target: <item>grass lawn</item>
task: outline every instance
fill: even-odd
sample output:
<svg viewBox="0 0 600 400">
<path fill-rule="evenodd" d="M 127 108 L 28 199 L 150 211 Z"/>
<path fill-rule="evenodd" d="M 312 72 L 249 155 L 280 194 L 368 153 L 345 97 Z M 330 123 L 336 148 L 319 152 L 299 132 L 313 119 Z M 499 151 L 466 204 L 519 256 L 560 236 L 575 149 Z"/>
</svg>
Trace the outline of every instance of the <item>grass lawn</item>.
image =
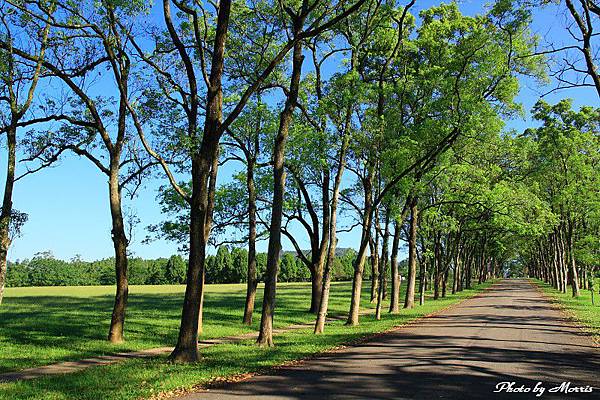
<svg viewBox="0 0 600 400">
<path fill-rule="evenodd" d="M 192 365 L 166 363 L 166 357 L 130 360 L 117 364 L 95 367 L 72 374 L 12 383 L 0 384 L 0 399 L 133 399 L 146 398 L 158 393 L 178 389 L 186 389 L 209 382 L 216 378 L 256 371 L 327 350 L 344 343 L 397 326 L 472 296 L 492 282 L 474 288 L 436 301 L 427 301 L 425 305 L 411 310 L 403 310 L 397 315 L 384 314 L 381 321 L 376 321 L 373 316 L 363 316 L 358 327 L 346 327 L 341 320 L 327 326 L 324 335 L 313 335 L 311 330 L 294 331 L 275 336 L 276 347 L 268 349 L 257 348 L 251 340 L 238 344 L 217 345 L 202 350 L 202 361 Z M 162 287 L 146 288 L 147 293 L 134 289 L 128 328 L 129 346 L 146 347 L 173 343 L 177 328 L 181 290 Z M 70 288 L 71 294 L 64 299 L 56 299 L 52 312 L 67 313 L 74 328 L 53 355 L 66 357 L 69 340 L 78 343 L 80 353 L 113 349 L 101 341 L 108 322 L 107 316 L 95 316 L 101 303 L 103 312 L 110 303 L 106 295 L 86 295 L 86 289 L 75 289 L 79 297 Z M 248 330 L 240 326 L 243 301 L 243 287 L 221 285 L 209 288 L 206 307 L 206 336 L 216 336 L 242 332 Z M 276 314 L 277 326 L 286 325 L 298 321 L 310 321 L 315 317 L 306 313 L 309 287 L 303 284 L 281 285 Z M 337 283 L 332 290 L 332 312 L 347 312 L 350 283 Z M 41 296 L 42 301 L 36 301 L 36 296 L 24 297 L 28 302 L 20 302 L 13 292 L 6 303 L 18 308 L 26 305 L 41 312 L 54 297 Z M 23 327 L 15 326 L 15 321 L 11 321 L 11 337 L 20 337 L 18 329 L 36 327 L 36 332 L 44 332 L 44 316 L 38 316 L 28 322 L 22 321 Z M 48 350 L 42 341 L 26 342 L 21 345 L 42 356 Z M 55 335 L 63 317 L 48 312 L 49 320 Z M 369 282 L 365 282 L 363 306 L 369 306 L 366 296 Z M 8 359 L 10 352 L 2 347 L 2 356 Z M 45 333 L 48 340 L 56 340 L 51 333 Z M 52 352 L 56 345 L 49 345 L 48 351 Z M 78 334 L 86 335 L 86 339 L 78 338 Z M 86 345 L 85 341 L 94 341 L 95 344 Z M 68 310 L 60 310 L 66 305 L 70 306 Z M 23 320 L 27 317 L 23 309 Z M 98 326 L 86 328 L 94 323 Z"/>
<path fill-rule="evenodd" d="M 129 302 L 125 328 L 126 343 L 118 345 L 110 344 L 105 340 L 108 332 L 115 288 L 111 286 L 8 288 L 0 312 L 0 373 L 24 368 L 118 352 L 176 345 L 185 285 L 141 286 L 130 286 Z M 220 285 L 207 285 L 204 310 L 204 339 L 226 336 L 258 331 L 260 321 L 263 287 L 258 287 L 253 327 L 241 325 L 245 298 L 245 284 L 224 284 Z M 278 289 L 275 326 L 280 327 L 313 320 L 314 316 L 306 312 L 310 305 L 310 283 L 280 283 Z M 330 307 L 331 314 L 347 313 L 351 287 L 351 282 L 337 282 L 332 284 Z M 362 307 L 375 307 L 368 302 L 369 281 L 365 283 Z"/>
<path fill-rule="evenodd" d="M 591 292 L 588 290 L 580 290 L 581 295 L 576 298 L 572 297 L 570 285 L 567 289 L 567 293 L 563 293 L 555 289 L 551 285 L 539 280 L 533 280 L 542 290 L 546 294 L 552 298 L 565 310 L 591 332 L 596 340 L 600 340 L 600 297 L 597 292 L 600 285 L 600 279 L 596 279 L 595 288 L 595 305 L 593 306 L 591 302 Z"/>
</svg>

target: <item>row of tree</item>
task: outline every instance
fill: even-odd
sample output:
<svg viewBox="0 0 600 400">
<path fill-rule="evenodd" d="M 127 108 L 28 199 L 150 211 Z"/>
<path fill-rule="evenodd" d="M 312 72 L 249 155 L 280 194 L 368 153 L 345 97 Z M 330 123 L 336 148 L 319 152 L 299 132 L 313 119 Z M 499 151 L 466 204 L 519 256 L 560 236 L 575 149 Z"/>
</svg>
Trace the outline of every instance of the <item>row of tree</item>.
<svg viewBox="0 0 600 400">
<path fill-rule="evenodd" d="M 115 285 L 114 259 L 110 258 L 88 262 L 84 261 L 77 257 L 67 261 L 54 258 L 50 252 L 43 252 L 35 255 L 32 259 L 8 263 L 7 286 L 11 287 L 34 286 L 77 286 L 100 285 Z M 184 282 L 185 278 L 186 264 L 182 257 L 176 255 L 166 259 L 147 260 L 139 258 L 130 258 L 129 280 L 131 284 L 179 284 Z"/>
<path fill-rule="evenodd" d="M 565 293 L 570 285 L 573 297 L 578 296 L 581 288 L 589 289 L 595 272 L 600 264 L 600 207 L 598 191 L 600 187 L 600 149 L 599 145 L 600 117 L 599 109 L 591 107 L 583 107 L 578 111 L 571 110 L 571 101 L 562 101 L 554 105 L 541 102 L 535 108 L 535 118 L 541 122 L 541 127 L 524 131 L 524 139 L 534 144 L 528 159 L 537 166 L 528 177 L 530 184 L 535 185 L 537 194 L 545 203 L 553 218 L 551 230 L 547 230 L 534 241 L 530 241 L 521 255 L 529 275 L 544 280 Z"/>
<path fill-rule="evenodd" d="M 476 16 L 463 15 L 455 2 L 414 12 L 416 0 L 399 3 L 392 0 L 270 0 L 205 2 L 194 0 L 162 0 L 155 11 L 144 0 L 118 1 L 5 0 L 0 6 L 0 64 L 5 85 L 0 96 L 8 153 L 8 170 L 0 225 L 3 280 L 10 236 L 26 218 L 12 209 L 13 183 L 59 160 L 64 153 L 72 152 L 93 163 L 107 178 L 115 259 L 116 293 L 109 335 L 111 342 L 122 342 L 128 291 L 128 236 L 122 210 L 122 194 L 133 196 L 150 173 L 161 173 L 170 183 L 158 196 L 168 220 L 149 229 L 160 238 L 179 241 L 189 255 L 179 337 L 170 359 L 182 362 L 198 361 L 198 336 L 201 331 L 205 280 L 212 278 L 208 246 L 234 242 L 247 244 L 245 324 L 251 324 L 259 274 L 256 240 L 268 238 L 259 345 L 272 346 L 277 281 L 283 277 L 282 237 L 288 237 L 312 282 L 311 312 L 316 312 L 315 333 L 323 333 L 335 263 L 338 233 L 356 228 L 361 233 L 352 267 L 352 290 L 347 325 L 358 325 L 363 280 L 369 255 L 372 301 L 377 303 L 377 318 L 381 318 L 383 303 L 389 296 L 391 313 L 400 311 L 399 251 L 402 240 L 408 244 L 405 308 L 413 308 L 417 289 L 422 303 L 427 286 L 433 288 L 435 299 L 498 275 L 517 258 L 537 272 L 555 265 L 565 274 L 557 282 L 577 283 L 576 268 L 595 268 L 593 257 L 598 236 L 597 209 L 598 110 L 591 107 L 572 112 L 568 101 L 556 106 L 576 115 L 578 130 L 590 136 L 580 143 L 578 134 L 553 136 L 539 129 L 522 132 L 505 132 L 503 121 L 523 112 L 515 101 L 521 78 L 547 78 L 545 55 L 574 50 L 584 57 L 569 63 L 556 78 L 562 85 L 572 76 L 585 78 L 572 83 L 600 88 L 594 61 L 594 23 L 600 9 L 590 0 L 582 0 L 579 7 L 566 0 L 566 8 L 580 29 L 584 40 L 572 46 L 536 52 L 537 38 L 529 28 L 536 1 L 498 0 Z M 543 125 L 555 128 L 553 106 L 540 102 L 534 112 Z M 219 186 L 219 168 L 226 162 L 237 164 L 239 174 Z M 24 173 L 15 176 L 17 146 L 23 154 Z M 301 251 L 299 235 L 305 233 L 311 249 Z M 570 149 L 552 148 L 550 144 L 564 139 Z M 573 166 L 564 167 L 573 151 Z M 536 249 L 546 258 L 535 260 Z"/>
<path fill-rule="evenodd" d="M 31 260 L 9 262 L 6 283 L 8 287 L 45 286 L 69 286 L 116 285 L 114 269 L 115 259 L 111 258 L 88 262 L 76 257 L 68 261 L 57 259 L 49 252 L 37 253 Z M 187 266 L 186 261 L 178 254 L 167 259 L 163 258 L 151 260 L 134 257 L 129 259 L 128 279 L 130 284 L 145 285 L 180 284 L 185 283 Z M 248 253 L 245 248 L 220 246 L 215 255 L 207 256 L 206 279 L 207 283 L 245 283 L 247 276 L 246 272 Z M 310 273 L 293 253 L 287 253 L 282 256 L 279 280 L 285 282 L 310 281 Z M 333 280 L 350 280 L 352 275 L 352 265 L 355 252 L 350 249 L 346 250 L 336 259 L 333 274 Z M 266 266 L 266 253 L 257 253 L 257 280 L 262 281 Z"/>
</svg>

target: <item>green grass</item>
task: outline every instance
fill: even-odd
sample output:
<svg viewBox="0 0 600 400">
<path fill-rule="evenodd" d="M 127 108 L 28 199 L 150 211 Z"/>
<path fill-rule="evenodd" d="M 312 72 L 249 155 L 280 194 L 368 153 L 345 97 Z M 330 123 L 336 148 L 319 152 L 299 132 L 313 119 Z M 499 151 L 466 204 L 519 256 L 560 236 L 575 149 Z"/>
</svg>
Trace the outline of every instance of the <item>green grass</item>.
<svg viewBox="0 0 600 400">
<path fill-rule="evenodd" d="M 259 348 L 249 341 L 238 344 L 217 345 L 202 350 L 202 361 L 192 365 L 186 365 L 167 363 L 165 357 L 130 360 L 116 364 L 91 368 L 72 374 L 11 383 L 0 384 L 0 399 L 140 399 L 162 392 L 178 389 L 186 389 L 209 382 L 215 378 L 257 371 L 289 361 L 298 359 L 322 352 L 344 343 L 400 325 L 450 305 L 473 295 L 492 282 L 436 301 L 427 301 L 425 305 L 411 310 L 403 310 L 397 315 L 384 314 L 381 321 L 376 321 L 373 316 L 363 316 L 358 327 L 346 327 L 341 320 L 327 326 L 324 335 L 313 335 L 311 330 L 301 330 L 284 333 L 275 337 L 276 347 L 268 349 Z M 242 314 L 235 307 L 242 307 L 238 292 L 219 286 L 210 291 L 211 296 L 207 296 L 207 335 L 214 335 L 221 330 L 217 325 L 218 316 L 223 316 L 223 330 L 242 330 L 239 323 Z M 276 317 L 278 326 L 301 320 L 311 320 L 315 317 L 306 313 L 308 285 L 282 285 Z M 170 326 L 174 331 L 179 321 L 161 321 L 170 313 L 177 315 L 179 310 L 166 311 L 157 304 L 153 303 L 153 309 L 135 310 L 140 304 L 133 306 L 132 316 L 139 312 L 146 316 L 136 323 L 136 318 L 129 322 L 129 328 L 137 327 L 135 335 L 130 333 L 130 337 L 140 343 L 149 343 L 149 338 L 144 341 L 141 321 L 145 320 L 148 325 L 154 319 L 153 330 L 158 326 Z M 333 311 L 346 312 L 350 285 L 346 282 L 333 286 Z M 164 310 L 160 320 L 147 314 L 156 309 Z M 139 293 L 135 297 L 148 299 L 151 294 Z M 168 298 L 169 292 L 157 295 L 157 299 Z M 364 299 L 363 306 L 369 306 L 368 300 Z M 174 337 L 174 332 L 163 337 Z M 149 330 L 146 335 L 153 335 Z"/>
<path fill-rule="evenodd" d="M 114 287 L 108 286 L 82 287 L 49 287 L 7 288 L 4 302 L 0 307 L 0 373 L 14 370 L 124 351 L 129 351 L 157 347 L 172 346 L 176 343 L 185 285 L 143 286 L 130 286 L 130 294 L 125 329 L 126 343 L 114 346 L 106 341 L 112 309 Z M 245 298 L 245 284 L 229 284 L 225 285 L 206 285 L 203 339 L 243 334 L 258 331 L 263 287 L 258 288 L 253 326 L 248 327 L 241 324 Z M 312 321 L 314 316 L 306 312 L 310 305 L 310 283 L 283 283 L 278 285 L 277 305 L 275 327 L 282 327 L 296 323 Z M 351 282 L 332 283 L 330 309 L 332 314 L 348 312 Z M 368 301 L 368 282 L 366 282 L 362 305 L 366 307 L 373 307 Z"/>
<path fill-rule="evenodd" d="M 557 290 L 550 285 L 540 280 L 532 279 L 540 287 L 542 291 L 550 297 L 574 318 L 593 335 L 596 341 L 600 341 L 600 297 L 597 292 L 600 285 L 600 279 L 596 279 L 595 288 L 595 306 L 591 302 L 591 292 L 588 290 L 581 289 L 579 297 L 573 299 L 570 285 L 567 289 L 567 293 L 563 293 Z"/>
</svg>

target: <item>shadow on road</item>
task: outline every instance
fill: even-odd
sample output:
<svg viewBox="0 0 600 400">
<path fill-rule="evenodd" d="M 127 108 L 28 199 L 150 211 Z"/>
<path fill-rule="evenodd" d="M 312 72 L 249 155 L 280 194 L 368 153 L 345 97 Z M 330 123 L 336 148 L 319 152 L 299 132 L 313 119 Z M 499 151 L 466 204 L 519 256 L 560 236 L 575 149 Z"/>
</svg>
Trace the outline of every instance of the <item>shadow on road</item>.
<svg viewBox="0 0 600 400">
<path fill-rule="evenodd" d="M 272 374 L 256 377 L 244 382 L 190 395 L 186 399 L 233 399 L 242 396 L 270 399 L 351 399 L 355 398 L 392 399 L 481 399 L 495 398 L 518 399 L 524 398 L 581 399 L 600 398 L 600 387 L 591 393 L 548 392 L 564 382 L 571 382 L 570 387 L 599 386 L 600 354 L 587 334 L 570 325 L 564 315 L 554 308 L 526 281 L 505 281 L 483 295 L 467 301 L 460 306 L 372 341 L 315 359 L 298 366 L 281 369 Z M 527 393 L 511 392 L 494 393 L 500 382 L 514 382 L 513 390 L 523 386 Z M 533 393 L 537 383 L 538 391 Z M 542 386 L 546 391 L 540 394 Z"/>
</svg>

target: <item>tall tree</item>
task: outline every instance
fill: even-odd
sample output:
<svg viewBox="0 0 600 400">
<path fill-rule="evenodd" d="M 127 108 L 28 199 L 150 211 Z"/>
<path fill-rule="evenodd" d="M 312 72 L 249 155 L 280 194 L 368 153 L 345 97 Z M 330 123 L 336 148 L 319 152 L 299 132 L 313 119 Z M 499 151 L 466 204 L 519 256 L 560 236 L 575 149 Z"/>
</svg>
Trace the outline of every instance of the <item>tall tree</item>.
<svg viewBox="0 0 600 400">
<path fill-rule="evenodd" d="M 256 244 L 258 233 L 257 215 L 258 211 L 257 204 L 257 195 L 256 172 L 257 168 L 266 166 L 266 163 L 260 161 L 261 149 L 264 145 L 263 141 L 269 140 L 274 130 L 274 115 L 258 97 L 256 103 L 250 104 L 229 131 L 232 141 L 225 143 L 242 154 L 232 156 L 245 165 L 245 185 L 247 204 L 247 235 L 248 251 L 247 274 L 246 280 L 247 284 L 246 297 L 243 320 L 244 324 L 251 325 L 258 282 L 257 273 Z M 230 209 L 224 210 L 229 213 Z"/>
<path fill-rule="evenodd" d="M 273 149 L 273 177 L 274 181 L 271 219 L 269 227 L 269 239 L 261 324 L 257 343 L 262 346 L 274 346 L 272 338 L 277 276 L 281 249 L 281 231 L 286 172 L 284 168 L 285 148 L 290 125 L 292 120 L 298 97 L 304 57 L 302 50 L 304 39 L 317 35 L 331 28 L 355 11 L 363 4 L 365 0 L 358 0 L 347 8 L 345 2 L 340 2 L 332 7 L 339 13 L 328 21 L 314 27 L 312 24 L 305 28 L 306 22 L 313 20 L 318 22 L 324 20 L 331 11 L 329 5 L 325 6 L 317 1 L 312 4 L 306 0 L 297 8 L 285 7 L 284 9 L 290 18 L 290 35 L 294 43 L 292 57 L 292 70 L 284 107 L 280 115 L 280 122 Z"/>
<path fill-rule="evenodd" d="M 17 230 L 24 221 L 24 214 L 17 212 L 13 207 L 13 192 L 15 183 L 20 177 L 16 177 L 17 137 L 17 130 L 34 122 L 30 121 L 24 122 L 23 119 L 33 103 L 35 93 L 43 71 L 42 65 L 47 50 L 50 27 L 48 23 L 39 25 L 34 23 L 32 30 L 17 19 L 14 9 L 7 4 L 1 4 L 0 9 L 0 80 L 3 84 L 0 90 L 0 131 L 6 138 L 7 159 L 6 174 L 2 204 L 0 214 L 0 304 L 2 303 L 6 281 L 8 249 L 11 243 L 11 230 Z M 22 62 L 15 50 L 15 46 L 27 44 L 29 53 L 35 54 L 34 60 Z M 37 40 L 24 43 L 23 37 L 24 33 Z"/>
<path fill-rule="evenodd" d="M 444 5 L 421 12 L 422 23 L 412 43 L 398 59 L 403 61 L 393 65 L 406 76 L 411 79 L 399 79 L 386 94 L 398 96 L 397 102 L 385 101 L 384 104 L 400 104 L 409 109 L 408 117 L 396 116 L 403 110 L 397 107 L 384 107 L 386 142 L 380 147 L 385 150 L 381 158 L 387 163 L 381 191 L 364 205 L 365 226 L 369 226 L 375 209 L 390 191 L 410 176 L 418 181 L 427 171 L 434 167 L 438 159 L 462 134 L 477 128 L 481 118 L 491 113 L 509 112 L 515 108 L 512 99 L 516 93 L 516 76 L 521 73 L 530 73 L 536 64 L 529 60 L 524 60 L 516 55 L 525 53 L 531 46 L 531 38 L 527 27 L 529 16 L 519 10 L 514 11 L 505 3 L 500 3 L 487 14 L 470 18 L 461 14 L 455 4 Z M 358 261 L 353 287 L 351 306 L 347 323 L 354 325 L 358 323 L 362 266 Z M 362 236 L 358 260 L 364 260 L 364 255 L 369 239 L 368 229 Z M 366 170 L 367 183 L 372 181 L 377 158 L 373 158 Z M 445 79 L 439 79 L 438 70 L 446 71 Z M 420 93 L 420 97 L 410 97 L 410 93 Z M 365 189 L 372 190 L 371 183 Z"/>
<path fill-rule="evenodd" d="M 557 221 L 549 237 L 552 246 L 549 250 L 553 258 L 555 282 L 561 290 L 566 291 L 566 283 L 570 284 L 574 298 L 579 295 L 579 283 L 576 256 L 576 243 L 579 229 L 583 228 L 583 223 L 595 208 L 594 189 L 598 184 L 597 174 L 593 172 L 598 164 L 598 144 L 597 137 L 600 130 L 600 111 L 592 107 L 582 107 L 578 112 L 571 110 L 571 101 L 563 100 L 554 105 L 539 101 L 534 108 L 534 118 L 543 123 L 539 128 L 526 130 L 525 135 L 532 137 L 537 145 L 537 152 L 532 155 L 536 158 L 537 171 L 533 174 L 543 190 L 539 195 L 547 201 L 556 217 Z"/>
<path fill-rule="evenodd" d="M 189 258 L 187 283 L 178 342 L 170 358 L 176 361 L 191 362 L 198 360 L 197 337 L 201 327 L 206 249 L 211 228 L 218 167 L 219 142 L 224 133 L 238 117 L 250 99 L 262 86 L 288 53 L 300 41 L 323 32 L 360 6 L 360 1 L 344 9 L 345 2 L 326 6 L 318 1 L 309 6 L 305 4 L 302 12 L 307 15 L 321 7 L 326 8 L 325 13 L 334 15 L 330 18 L 314 18 L 316 22 L 296 36 L 289 38 L 280 35 L 294 18 L 295 13 L 290 6 L 281 2 L 274 4 L 267 1 L 248 5 L 227 0 L 213 5 L 215 17 L 199 2 L 174 2 L 162 0 L 162 12 L 166 30 L 166 47 L 173 50 L 166 53 L 160 50 L 165 43 L 164 34 L 155 35 L 156 49 L 150 56 L 133 37 L 128 36 L 136 54 L 152 68 L 157 76 L 160 91 L 176 107 L 182 109 L 186 118 L 183 139 L 175 147 L 186 148 L 189 161 L 185 168 L 192 178 L 192 189 L 187 191 L 179 185 L 161 153 L 154 150 L 147 139 L 143 121 L 132 104 L 128 106 L 138 132 L 146 149 L 161 165 L 175 191 L 190 205 L 189 226 Z M 236 69 L 231 73 L 229 67 L 237 64 L 238 58 L 224 49 L 238 44 L 246 52 L 256 57 L 241 77 Z M 226 74 L 228 89 L 238 94 L 228 106 L 228 114 L 223 116 L 224 78 Z M 262 30 L 247 29 L 250 16 L 260 22 Z M 174 16 L 170 10 L 173 3 L 180 14 Z M 186 72 L 181 79 L 177 71 L 181 68 Z M 244 18 L 229 18 L 240 13 Z M 198 129 L 203 120 L 202 134 Z M 233 37 L 228 40 L 230 29 Z"/>
<path fill-rule="evenodd" d="M 331 162 L 335 169 L 335 172 L 330 203 L 323 206 L 329 208 L 330 222 L 326 233 L 329 237 L 328 242 L 327 256 L 324 267 L 322 291 L 314 330 L 314 334 L 323 334 L 327 315 L 329 300 L 332 270 L 336 253 L 337 239 L 337 222 L 338 208 L 343 175 L 345 171 L 351 138 L 353 132 L 352 115 L 358 103 L 356 94 L 361 92 L 361 82 L 356 72 L 356 57 L 359 46 L 353 46 L 349 71 L 345 74 L 340 74 L 332 79 L 327 88 L 328 95 L 323 97 L 322 104 L 331 122 L 331 126 L 335 127 L 334 135 L 335 139 L 331 146 L 336 149 L 335 158 Z"/>
<path fill-rule="evenodd" d="M 25 6 L 15 2 L 14 6 L 23 16 L 51 25 L 56 32 L 54 39 L 60 46 L 61 52 L 56 51 L 46 57 L 42 64 L 48 75 L 60 80 L 71 92 L 70 100 L 65 104 L 49 102 L 46 108 L 50 115 L 44 119 L 63 120 L 63 125 L 52 132 L 44 131 L 28 140 L 30 160 L 39 159 L 43 165 L 51 165 L 66 151 L 70 151 L 92 162 L 108 179 L 108 194 L 111 217 L 111 234 L 115 256 L 116 291 L 108 339 L 115 344 L 124 341 L 124 326 L 128 295 L 128 262 L 127 249 L 129 241 L 126 230 L 122 204 L 122 189 L 130 187 L 132 197 L 144 177 L 155 163 L 147 159 L 139 150 L 128 131 L 128 113 L 127 106 L 130 87 L 131 62 L 126 52 L 120 24 L 143 10 L 143 5 L 133 3 L 126 7 L 117 7 L 111 2 L 90 3 L 82 2 L 75 6 L 61 2 L 51 5 L 35 1 Z M 112 74 L 113 89 L 118 93 L 117 110 L 110 108 L 111 99 L 91 95 L 86 85 L 89 80 L 101 78 L 98 68 L 105 65 Z M 18 56 L 31 62 L 37 59 L 35 55 L 19 48 Z M 62 53 L 68 49 L 77 56 L 66 59 Z M 102 151 L 108 153 L 107 162 L 103 161 Z M 116 128 L 114 133 L 110 127 L 113 123 Z"/>
</svg>

